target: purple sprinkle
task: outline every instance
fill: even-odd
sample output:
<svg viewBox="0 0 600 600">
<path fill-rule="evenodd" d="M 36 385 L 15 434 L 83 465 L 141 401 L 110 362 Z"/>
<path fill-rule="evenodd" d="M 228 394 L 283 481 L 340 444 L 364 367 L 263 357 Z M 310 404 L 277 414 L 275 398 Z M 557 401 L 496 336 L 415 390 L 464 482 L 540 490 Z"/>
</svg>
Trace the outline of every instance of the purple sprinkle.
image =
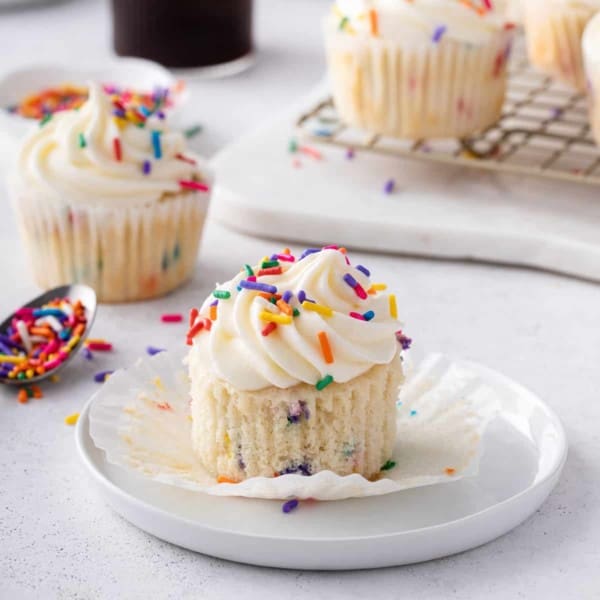
<svg viewBox="0 0 600 600">
<path fill-rule="evenodd" d="M 292 499 L 292 500 L 287 501 L 282 505 L 282 509 L 283 513 L 289 513 L 298 507 L 299 503 L 300 502 L 296 499 Z"/>
<path fill-rule="evenodd" d="M 290 301 L 293 296 L 293 292 L 289 290 L 288 290 L 284 292 L 282 297 L 283 301 L 289 304 Z"/>
<path fill-rule="evenodd" d="M 308 248 L 302 253 L 299 259 L 300 260 L 304 259 L 307 256 L 311 254 L 317 253 L 321 251 L 321 249 L 317 248 Z"/>
<path fill-rule="evenodd" d="M 350 160 L 354 158 L 355 154 L 355 152 L 353 148 L 348 148 L 346 151 L 346 159 Z"/>
<path fill-rule="evenodd" d="M 157 354 L 166 351 L 163 349 L 151 346 L 148 346 L 146 349 L 147 353 L 151 356 L 153 356 Z"/>
<path fill-rule="evenodd" d="M 121 109 L 114 109 L 113 111 L 113 115 L 118 117 L 121 118 L 125 118 L 125 111 Z"/>
<path fill-rule="evenodd" d="M 13 353 L 12 352 L 9 346 L 8 346 L 1 341 L 0 342 L 0 352 L 6 355 L 10 355 Z"/>
<path fill-rule="evenodd" d="M 144 174 L 146 175 L 150 174 L 151 170 L 151 163 L 149 160 L 145 160 L 143 163 L 143 167 L 142 169 Z"/>
<path fill-rule="evenodd" d="M 9 337 L 5 335 L 0 334 L 0 341 L 1 341 L 8 346 L 17 350 L 21 352 L 25 353 L 25 349 L 20 346 L 20 345 L 16 343 Z"/>
<path fill-rule="evenodd" d="M 553 108 L 551 112 L 551 115 L 553 119 L 557 119 L 562 115 L 563 111 L 561 108 L 557 107 L 555 108 Z"/>
<path fill-rule="evenodd" d="M 365 275 L 368 277 L 370 277 L 370 271 L 365 267 L 361 265 L 357 265 L 355 268 L 360 271 Z"/>
<path fill-rule="evenodd" d="M 114 371 L 107 371 L 103 371 L 99 372 L 94 375 L 94 381 L 98 383 L 103 383 L 107 377 L 113 374 L 115 372 Z"/>
<path fill-rule="evenodd" d="M 277 293 L 277 288 L 272 285 L 244 280 L 243 280 L 238 283 L 241 288 L 260 291 L 268 293 L 273 294 Z"/>
<path fill-rule="evenodd" d="M 358 284 L 357 282 L 351 274 L 347 273 L 348 274 L 345 274 L 343 278 L 346 283 L 352 288 L 356 288 Z"/>
<path fill-rule="evenodd" d="M 392 178 L 385 183 L 384 188 L 384 193 L 386 194 L 390 194 L 394 191 L 395 183 L 395 182 Z"/>
<path fill-rule="evenodd" d="M 89 348 L 85 347 L 84 347 L 82 351 L 83 353 L 83 357 L 87 360 L 93 360 L 93 355 Z"/>
<path fill-rule="evenodd" d="M 306 299 L 306 294 L 304 290 L 300 290 L 298 293 L 298 300 L 301 305 Z"/>
<path fill-rule="evenodd" d="M 412 339 L 406 336 L 400 331 L 396 332 L 396 338 L 398 342 L 401 346 L 403 350 L 407 350 L 410 349 L 412 343 Z"/>
<path fill-rule="evenodd" d="M 438 43 L 447 30 L 447 27 L 444 25 L 442 25 L 437 27 L 434 31 L 432 38 L 433 43 Z"/>
<path fill-rule="evenodd" d="M 165 113 L 163 111 L 159 111 L 156 113 L 157 117 L 161 120 L 164 120 L 165 118 Z"/>
<path fill-rule="evenodd" d="M 210 303 L 210 306 L 217 306 L 218 304 L 218 299 L 214 300 L 214 301 Z"/>
</svg>

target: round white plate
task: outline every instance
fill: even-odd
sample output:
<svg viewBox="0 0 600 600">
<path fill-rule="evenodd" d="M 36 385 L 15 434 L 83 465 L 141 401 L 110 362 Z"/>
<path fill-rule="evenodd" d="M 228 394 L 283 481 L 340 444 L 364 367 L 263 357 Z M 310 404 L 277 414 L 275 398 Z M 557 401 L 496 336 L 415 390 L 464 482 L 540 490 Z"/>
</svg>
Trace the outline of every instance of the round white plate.
<svg viewBox="0 0 600 600">
<path fill-rule="evenodd" d="M 423 487 L 383 496 L 331 502 L 302 502 L 294 512 L 283 514 L 280 501 L 211 496 L 158 483 L 106 462 L 102 451 L 96 448 L 89 434 L 89 402 L 81 413 L 76 432 L 78 450 L 100 493 L 114 510 L 138 527 L 168 542 L 209 555 L 250 564 L 295 569 L 361 569 L 407 564 L 441 557 L 466 550 L 488 542 L 509 531 L 531 515 L 547 497 L 559 478 L 567 453 L 566 437 L 559 419 L 538 397 L 502 375 L 479 365 L 461 362 L 490 385 L 500 388 L 503 401 L 498 417 L 489 425 L 484 438 L 484 450 L 478 475 L 445 485 Z"/>
</svg>

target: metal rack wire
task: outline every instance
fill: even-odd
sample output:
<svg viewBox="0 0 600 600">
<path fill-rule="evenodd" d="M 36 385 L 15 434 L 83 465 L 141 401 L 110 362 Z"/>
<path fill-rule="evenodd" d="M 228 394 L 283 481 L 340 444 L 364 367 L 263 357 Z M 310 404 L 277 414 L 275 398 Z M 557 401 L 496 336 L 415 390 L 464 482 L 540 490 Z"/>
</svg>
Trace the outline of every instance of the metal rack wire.
<svg viewBox="0 0 600 600">
<path fill-rule="evenodd" d="M 498 122 L 481 134 L 467 140 L 426 140 L 410 141 L 369 134 L 346 125 L 338 117 L 331 97 L 322 101 L 300 116 L 297 122 L 298 133 L 305 141 L 370 151 L 376 153 L 465 166 L 475 168 L 546 177 L 596 185 L 600 185 L 600 150 L 596 145 L 590 132 L 586 98 L 539 73 L 528 65 L 522 38 L 517 45 L 509 67 L 509 77 L 507 95 L 502 115 Z"/>
</svg>

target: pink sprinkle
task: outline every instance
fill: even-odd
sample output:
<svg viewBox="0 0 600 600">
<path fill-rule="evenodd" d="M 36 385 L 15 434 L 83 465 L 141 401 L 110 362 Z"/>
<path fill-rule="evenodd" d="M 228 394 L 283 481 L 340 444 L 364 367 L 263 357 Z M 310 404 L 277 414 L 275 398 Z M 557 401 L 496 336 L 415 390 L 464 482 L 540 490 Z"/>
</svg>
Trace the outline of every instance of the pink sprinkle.
<svg viewBox="0 0 600 600">
<path fill-rule="evenodd" d="M 292 166 L 295 168 L 299 168 L 302 166 L 302 162 L 299 159 L 295 158 L 292 162 Z"/>
<path fill-rule="evenodd" d="M 208 192 L 210 188 L 205 184 L 199 182 L 186 180 L 182 180 L 178 182 L 182 189 L 186 189 L 198 191 Z"/>
<path fill-rule="evenodd" d="M 331 249 L 338 250 L 339 248 L 339 246 L 337 245 L 327 245 L 322 248 L 324 249 Z"/>
<path fill-rule="evenodd" d="M 246 279 L 249 281 L 257 282 L 255 281 L 257 281 L 257 277 L 254 275 L 250 276 L 249 275 Z"/>
<path fill-rule="evenodd" d="M 161 321 L 165 323 L 175 323 L 182 322 L 183 320 L 183 315 L 178 313 L 174 314 L 163 314 L 161 317 Z"/>
<path fill-rule="evenodd" d="M 302 152 L 318 160 L 322 160 L 322 154 L 317 150 L 309 146 L 300 146 L 299 149 Z"/>
<path fill-rule="evenodd" d="M 96 351 L 111 351 L 113 348 L 112 344 L 108 343 L 100 342 L 95 342 L 93 343 L 89 343 L 86 345 L 89 350 Z"/>
<path fill-rule="evenodd" d="M 356 312 L 350 312 L 349 315 L 350 316 L 358 320 L 366 321 L 365 317 L 361 314 Z"/>
<path fill-rule="evenodd" d="M 275 256 L 277 257 L 277 259 L 281 261 L 293 262 L 295 261 L 295 257 L 291 255 L 279 254 Z"/>
<path fill-rule="evenodd" d="M 357 296 L 363 300 L 367 298 L 367 294 L 363 287 L 357 282 L 356 287 L 355 285 L 354 290 Z"/>
</svg>

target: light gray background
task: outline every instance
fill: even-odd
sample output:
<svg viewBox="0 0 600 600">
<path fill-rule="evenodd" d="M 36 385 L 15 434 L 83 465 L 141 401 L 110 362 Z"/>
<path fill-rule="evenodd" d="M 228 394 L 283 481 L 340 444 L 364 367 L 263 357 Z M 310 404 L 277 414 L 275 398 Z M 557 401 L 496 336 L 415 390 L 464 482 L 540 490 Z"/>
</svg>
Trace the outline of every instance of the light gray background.
<svg viewBox="0 0 600 600">
<path fill-rule="evenodd" d="M 47 386 L 45 399 L 20 406 L 12 390 L 0 389 L 0 598 L 366 598 L 599 598 L 600 522 L 600 287 L 589 283 L 528 270 L 372 255 L 359 258 L 398 291 L 401 316 L 422 348 L 488 364 L 536 391 L 564 420 L 571 451 L 560 484 L 545 505 L 527 523 L 492 544 L 451 558 L 408 567 L 356 573 L 313 573 L 270 570 L 234 564 L 185 551 L 150 537 L 114 514 L 95 496 L 76 457 L 73 430 L 62 423 L 65 415 L 78 411 L 97 386 L 90 380 L 94 371 L 130 364 L 151 344 L 171 348 L 182 343 L 185 326 L 160 324 L 160 313 L 184 311 L 207 295 L 216 281 L 228 279 L 243 259 L 261 256 L 280 244 L 247 238 L 209 224 L 194 280 L 187 287 L 163 300 L 128 306 L 101 307 L 94 333 L 115 343 L 116 353 L 68 370 L 60 385 Z M 259 0 L 256 23 L 259 50 L 256 68 L 233 79 L 192 84 L 189 121 L 202 122 L 207 129 L 195 143 L 196 149 L 209 155 L 293 101 L 319 80 L 324 70 L 318 22 L 328 3 L 320 0 Z M 110 52 L 106 1 L 80 0 L 45 9 L 0 15 L 0 70 L 31 62 L 68 61 L 74 56 L 100 60 Z M 0 313 L 5 314 L 37 292 L 28 276 L 6 199 L 0 196 Z"/>
</svg>

